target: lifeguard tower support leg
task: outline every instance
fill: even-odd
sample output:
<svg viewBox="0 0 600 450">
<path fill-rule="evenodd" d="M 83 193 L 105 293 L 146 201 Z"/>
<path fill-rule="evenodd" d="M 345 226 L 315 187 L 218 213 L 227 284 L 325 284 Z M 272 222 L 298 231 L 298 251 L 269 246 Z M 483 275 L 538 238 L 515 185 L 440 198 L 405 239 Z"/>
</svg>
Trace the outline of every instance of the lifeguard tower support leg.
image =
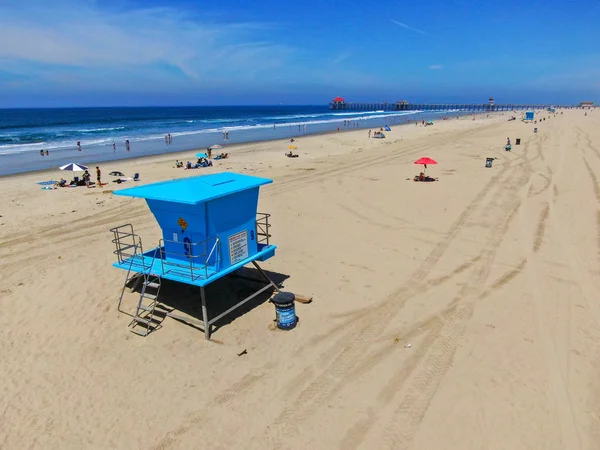
<svg viewBox="0 0 600 450">
<path fill-rule="evenodd" d="M 216 322 L 231 312 L 269 289 L 273 288 L 276 292 L 280 292 L 279 286 L 274 281 L 273 282 L 254 260 L 252 263 L 267 283 L 260 289 L 217 316 L 209 320 L 206 305 L 206 299 L 205 288 L 201 286 L 201 299 L 204 331 L 206 340 L 210 340 L 211 330 L 211 326 Z"/>
<path fill-rule="evenodd" d="M 208 340 L 210 339 L 210 328 L 211 326 L 208 320 L 208 315 L 207 311 L 206 302 L 205 287 L 201 287 L 201 302 L 204 327 L 205 338 Z"/>
</svg>

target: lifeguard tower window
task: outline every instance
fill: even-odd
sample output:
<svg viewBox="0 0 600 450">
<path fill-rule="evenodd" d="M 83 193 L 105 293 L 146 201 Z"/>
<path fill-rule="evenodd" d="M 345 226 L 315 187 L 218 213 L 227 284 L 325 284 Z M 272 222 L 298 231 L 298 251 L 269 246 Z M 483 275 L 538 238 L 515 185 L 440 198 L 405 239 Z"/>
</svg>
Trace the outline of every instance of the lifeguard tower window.
<svg viewBox="0 0 600 450">
<path fill-rule="evenodd" d="M 162 230 L 162 236 L 157 247 L 147 252 L 142 251 L 141 242 L 130 225 L 113 229 L 118 261 L 113 265 L 129 272 L 139 273 L 146 277 L 150 275 L 205 288 L 203 287 L 251 262 L 266 279 L 270 287 L 278 288 L 257 265 L 256 261 L 264 261 L 274 256 L 276 247 L 269 242 L 269 214 L 257 213 L 259 187 L 271 183 L 270 179 L 226 172 L 162 182 L 115 191 L 115 195 L 144 198 Z M 208 337 L 210 324 L 221 316 L 209 320 L 205 316 L 204 327 Z M 135 248 L 133 253 L 123 253 L 122 248 Z M 204 310 L 204 290 L 202 289 L 203 314 Z"/>
</svg>

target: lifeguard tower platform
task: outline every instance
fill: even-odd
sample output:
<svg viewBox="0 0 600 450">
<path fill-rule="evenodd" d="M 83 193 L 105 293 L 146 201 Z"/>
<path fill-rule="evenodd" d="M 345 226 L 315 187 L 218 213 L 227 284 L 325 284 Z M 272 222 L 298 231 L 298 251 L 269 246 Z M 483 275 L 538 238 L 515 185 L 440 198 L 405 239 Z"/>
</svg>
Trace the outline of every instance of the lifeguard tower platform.
<svg viewBox="0 0 600 450">
<path fill-rule="evenodd" d="M 206 339 L 210 338 L 212 324 L 245 303 L 271 288 L 279 291 L 278 287 L 256 263 L 274 257 L 276 247 L 269 242 L 269 214 L 257 213 L 259 187 L 271 183 L 270 179 L 225 172 L 162 182 L 115 191 L 114 195 L 144 198 L 162 230 L 162 236 L 157 247 L 147 251 L 143 251 L 141 238 L 135 233 L 130 223 L 111 229 L 117 260 L 114 266 L 127 272 L 119 303 L 120 308 L 125 288 L 132 279 L 136 278 L 142 282 L 140 298 L 130 326 L 133 332 L 145 336 L 159 324 L 155 316 L 162 279 L 166 279 L 199 287 L 202 310 L 202 326 Z M 251 263 L 257 269 L 267 285 L 214 318 L 209 318 L 207 313 L 205 287 L 209 284 Z M 189 318 L 166 313 L 174 318 L 190 322 Z"/>
<path fill-rule="evenodd" d="M 525 116 L 525 121 L 531 121 L 531 123 L 534 119 L 534 115 L 535 115 L 534 111 L 526 111 Z"/>
</svg>

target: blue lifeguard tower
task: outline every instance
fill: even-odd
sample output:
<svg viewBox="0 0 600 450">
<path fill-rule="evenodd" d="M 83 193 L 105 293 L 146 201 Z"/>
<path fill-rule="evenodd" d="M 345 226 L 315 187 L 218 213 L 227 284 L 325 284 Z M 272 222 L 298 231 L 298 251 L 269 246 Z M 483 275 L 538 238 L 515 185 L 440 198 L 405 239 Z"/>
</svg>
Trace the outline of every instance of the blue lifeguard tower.
<svg viewBox="0 0 600 450">
<path fill-rule="evenodd" d="M 525 121 L 533 121 L 534 119 L 534 111 L 526 111 L 525 116 Z"/>
<path fill-rule="evenodd" d="M 155 315 L 162 278 L 199 287 L 202 307 L 202 326 L 206 339 L 210 338 L 212 324 L 241 305 L 271 288 L 279 291 L 278 287 L 256 263 L 274 257 L 276 247 L 269 242 L 269 214 L 257 213 L 259 187 L 271 183 L 270 179 L 226 172 L 161 182 L 115 191 L 114 195 L 144 198 L 162 230 L 162 237 L 157 248 L 144 252 L 140 236 L 136 235 L 130 223 L 111 229 L 114 235 L 113 242 L 116 246 L 117 261 L 113 266 L 128 271 L 119 302 L 120 308 L 125 288 L 134 277 L 142 282 L 140 298 L 130 326 L 132 331 L 145 336 L 158 325 Z M 209 319 L 207 314 L 205 286 L 237 270 L 251 262 L 267 282 L 264 287 L 217 316 Z M 167 313 L 167 315 L 190 323 L 189 318 Z"/>
</svg>

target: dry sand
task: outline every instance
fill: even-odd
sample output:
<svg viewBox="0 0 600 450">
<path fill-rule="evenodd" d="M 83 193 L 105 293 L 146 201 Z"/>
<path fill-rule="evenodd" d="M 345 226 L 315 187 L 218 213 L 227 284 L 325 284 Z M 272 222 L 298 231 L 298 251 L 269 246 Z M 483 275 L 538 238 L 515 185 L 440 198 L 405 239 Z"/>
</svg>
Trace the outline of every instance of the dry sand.
<svg viewBox="0 0 600 450">
<path fill-rule="evenodd" d="M 50 178 L 47 172 L 0 178 L 0 447 L 8 449 L 194 449 L 198 448 L 237 449 L 600 449 L 600 281 L 600 112 L 567 111 L 535 125 L 507 121 L 509 114 L 486 118 L 439 121 L 432 127 L 395 127 L 384 140 L 368 140 L 365 130 L 301 138 L 297 143 L 300 159 L 286 159 L 287 141 L 276 141 L 229 148 L 231 158 L 210 169 L 190 171 L 172 168 L 175 158 L 187 160 L 193 152 L 102 164 L 103 171 L 140 172 L 143 183 L 226 170 L 272 177 L 276 182 L 262 189 L 259 210 L 271 213 L 277 255 L 263 266 L 285 276 L 285 289 L 315 296 L 312 305 L 297 305 L 300 326 L 289 332 L 273 330 L 273 307 L 264 299 L 225 321 L 208 342 L 199 330 L 169 318 L 146 339 L 128 332 L 129 317 L 117 311 L 117 301 L 125 273 L 114 268 L 110 227 L 132 222 L 148 249 L 159 241 L 159 229 L 144 201 L 111 195 L 114 183 L 102 188 L 43 191 L 34 182 Z M 174 285 L 165 286 L 163 301 L 199 316 L 197 292 Z M 428 171 L 439 183 L 408 182 L 419 171 L 413 161 L 424 155 L 440 161 Z M 244 295 L 251 286 L 224 282 L 209 288 L 209 297 Z M 138 296 L 126 290 L 124 308 L 132 312 Z M 502 150 L 507 135 L 513 139 L 513 152 Z M 485 157 L 496 157 L 493 168 L 484 168 Z"/>
</svg>

